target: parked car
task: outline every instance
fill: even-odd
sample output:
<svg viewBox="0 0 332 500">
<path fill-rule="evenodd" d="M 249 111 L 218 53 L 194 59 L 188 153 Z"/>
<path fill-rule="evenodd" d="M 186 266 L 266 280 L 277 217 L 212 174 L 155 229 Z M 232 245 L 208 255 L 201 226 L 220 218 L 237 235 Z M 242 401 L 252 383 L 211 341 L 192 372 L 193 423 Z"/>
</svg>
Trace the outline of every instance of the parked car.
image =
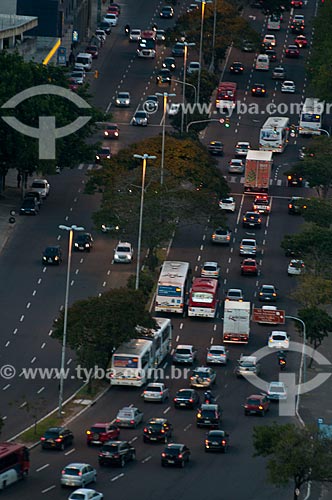
<svg viewBox="0 0 332 500">
<path fill-rule="evenodd" d="M 211 364 L 215 364 L 226 365 L 228 361 L 228 359 L 229 351 L 224 347 L 226 346 L 218 345 L 212 345 L 208 348 L 207 352 L 206 363 L 207 365 Z"/>
<path fill-rule="evenodd" d="M 200 398 L 198 393 L 196 390 L 192 389 L 182 389 L 178 390 L 174 398 L 173 397 L 174 407 L 177 408 L 190 408 L 192 409 L 198 406 L 200 402 Z"/>
<path fill-rule="evenodd" d="M 288 276 L 299 275 L 303 272 L 305 266 L 303 260 L 297 259 L 292 259 L 289 263 L 287 271 L 288 275 Z"/>
<path fill-rule="evenodd" d="M 255 395 L 255 394 L 248 397 L 244 405 L 244 414 L 247 416 L 251 414 L 258 414 L 262 416 L 266 415 L 265 414 L 269 409 L 269 401 L 267 397 L 267 396 L 261 394 L 259 395 Z"/>
<path fill-rule="evenodd" d="M 169 389 L 164 385 L 166 384 L 157 382 L 155 383 L 149 383 L 146 387 L 142 394 L 144 402 L 159 402 L 163 403 L 165 400 L 169 398 Z"/>
<path fill-rule="evenodd" d="M 73 444 L 74 438 L 72 431 L 65 427 L 52 427 L 47 429 L 43 435 L 40 439 L 42 449 L 55 449 L 63 451 L 67 446 L 71 446 Z"/>
<path fill-rule="evenodd" d="M 27 191 L 24 196 L 24 200 L 29 199 L 34 199 L 39 208 L 41 207 L 42 203 L 42 199 L 40 193 L 39 193 L 36 191 Z"/>
<path fill-rule="evenodd" d="M 151 441 L 168 443 L 166 442 L 172 437 L 172 433 L 173 427 L 167 419 L 163 418 L 151 418 L 147 423 L 144 428 L 143 433 L 143 441 L 146 442 L 151 442 Z"/>
<path fill-rule="evenodd" d="M 53 245 L 55 246 L 50 246 L 46 247 L 43 253 L 42 259 L 42 263 L 44 264 L 55 265 L 59 265 L 62 261 L 62 254 L 61 247 L 58 245 Z"/>
<path fill-rule="evenodd" d="M 108 13 L 104 15 L 103 22 L 107 22 L 111 27 L 113 27 L 117 26 L 118 22 L 118 17 L 116 14 L 112 13 Z"/>
<path fill-rule="evenodd" d="M 222 430 L 210 430 L 207 435 L 205 439 L 204 444 L 205 452 L 218 451 L 224 453 L 228 450 L 229 446 L 229 434 Z"/>
<path fill-rule="evenodd" d="M 136 459 L 136 449 L 127 441 L 123 441 L 111 440 L 105 442 L 101 448 L 98 455 L 98 461 L 100 466 L 109 465 L 117 465 L 121 467 L 125 466 L 126 462 L 133 461 Z"/>
<path fill-rule="evenodd" d="M 93 239 L 91 234 L 86 232 L 82 233 L 78 233 L 75 240 L 74 245 L 74 249 L 77 251 L 81 251 L 90 252 L 93 247 Z"/>
<path fill-rule="evenodd" d="M 117 426 L 122 427 L 130 427 L 135 428 L 142 422 L 143 418 L 143 412 L 141 412 L 138 408 L 132 407 L 123 407 L 117 414 L 115 422 Z"/>
<path fill-rule="evenodd" d="M 102 444 L 107 441 L 112 440 L 117 440 L 120 434 L 120 429 L 115 425 L 110 422 L 96 423 L 91 426 L 89 430 L 86 431 L 87 446 L 98 445 Z"/>
<path fill-rule="evenodd" d="M 93 59 L 97 59 L 99 54 L 98 47 L 97 45 L 90 45 L 86 47 L 85 52 L 91 54 Z"/>
<path fill-rule="evenodd" d="M 85 463 L 71 463 L 64 467 L 61 473 L 60 483 L 62 487 L 70 486 L 71 487 L 85 487 L 87 484 L 96 482 L 97 473 L 96 469 L 89 464 Z"/>
<path fill-rule="evenodd" d="M 164 467 L 170 465 L 179 466 L 183 468 L 186 462 L 189 462 L 190 458 L 190 450 L 186 445 L 177 443 L 169 443 L 165 448 L 161 455 L 161 465 Z"/>
</svg>

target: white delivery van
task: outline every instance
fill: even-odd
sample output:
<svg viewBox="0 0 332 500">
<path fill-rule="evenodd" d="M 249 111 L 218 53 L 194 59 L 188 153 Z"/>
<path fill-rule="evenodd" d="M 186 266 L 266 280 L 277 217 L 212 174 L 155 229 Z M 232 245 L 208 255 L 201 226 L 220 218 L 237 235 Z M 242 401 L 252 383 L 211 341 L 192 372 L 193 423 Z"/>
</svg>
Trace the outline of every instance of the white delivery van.
<svg viewBox="0 0 332 500">
<path fill-rule="evenodd" d="M 76 57 L 76 64 L 78 65 L 82 65 L 82 66 L 86 71 L 90 71 L 92 66 L 92 55 L 88 53 L 79 53 Z"/>
<path fill-rule="evenodd" d="M 265 71 L 269 70 L 269 59 L 268 55 L 264 54 L 259 54 L 256 59 L 255 65 L 255 69 L 258 70 L 265 70 Z"/>
</svg>

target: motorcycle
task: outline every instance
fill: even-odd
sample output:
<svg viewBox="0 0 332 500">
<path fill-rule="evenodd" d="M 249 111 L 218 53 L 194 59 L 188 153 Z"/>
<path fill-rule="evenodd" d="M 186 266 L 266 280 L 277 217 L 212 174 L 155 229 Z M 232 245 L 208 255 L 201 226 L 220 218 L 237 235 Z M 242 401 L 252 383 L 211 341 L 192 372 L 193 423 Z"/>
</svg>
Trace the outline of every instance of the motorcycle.
<svg viewBox="0 0 332 500">
<path fill-rule="evenodd" d="M 287 354 L 282 351 L 279 351 L 278 354 L 278 363 L 281 371 L 285 369 L 287 364 L 286 355 Z"/>
<path fill-rule="evenodd" d="M 126 25 L 124 29 L 126 37 L 127 36 L 128 36 L 130 32 L 130 26 L 128 25 Z"/>
</svg>

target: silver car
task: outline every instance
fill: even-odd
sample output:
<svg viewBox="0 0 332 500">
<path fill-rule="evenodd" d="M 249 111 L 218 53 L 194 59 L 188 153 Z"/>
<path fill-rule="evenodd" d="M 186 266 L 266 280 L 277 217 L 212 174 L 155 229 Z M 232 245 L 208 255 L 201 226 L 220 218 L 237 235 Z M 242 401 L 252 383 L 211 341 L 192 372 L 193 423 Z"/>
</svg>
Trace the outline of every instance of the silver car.
<svg viewBox="0 0 332 500">
<path fill-rule="evenodd" d="M 214 278 L 218 279 L 220 275 L 220 267 L 217 262 L 206 262 L 202 265 L 201 272 L 201 277 Z"/>
<path fill-rule="evenodd" d="M 244 173 L 244 164 L 242 160 L 240 159 L 235 159 L 237 158 L 230 160 L 228 168 L 228 172 L 236 174 L 234 173 L 240 174 Z"/>
<path fill-rule="evenodd" d="M 251 239 L 243 238 L 240 244 L 240 255 L 246 255 L 255 256 L 257 252 L 257 246 L 256 241 L 255 239 Z"/>
<path fill-rule="evenodd" d="M 197 357 L 197 352 L 194 346 L 192 345 L 178 345 L 175 350 L 173 357 L 173 364 L 179 363 L 188 364 L 193 364 Z"/>
<path fill-rule="evenodd" d="M 235 147 L 235 155 L 238 157 L 246 157 L 248 152 L 250 149 L 250 143 L 248 142 L 244 142 L 238 141 Z"/>
<path fill-rule="evenodd" d="M 129 107 L 130 105 L 131 100 L 130 93 L 128 92 L 119 92 L 115 100 L 115 103 L 117 107 Z"/>
<path fill-rule="evenodd" d="M 169 391 L 166 387 L 164 383 L 151 383 L 149 384 L 148 384 L 144 391 L 142 395 L 144 400 L 144 402 L 159 402 L 163 403 L 165 400 L 169 398 Z"/>
<path fill-rule="evenodd" d="M 229 351 L 224 347 L 226 346 L 218 345 L 211 345 L 208 349 L 207 351 L 206 364 L 219 364 L 226 365 L 228 360 L 228 355 Z"/>
<path fill-rule="evenodd" d="M 114 262 L 117 263 L 131 263 L 133 258 L 133 249 L 131 243 L 127 242 L 122 242 L 120 241 L 117 246 L 114 250 Z"/>
<path fill-rule="evenodd" d="M 139 423 L 142 422 L 143 418 L 143 412 L 141 412 L 138 408 L 132 407 L 125 407 L 118 411 L 118 413 L 115 422 L 118 427 L 127 427 L 136 428 Z"/>
<path fill-rule="evenodd" d="M 73 487 L 82 487 L 84 488 L 87 484 L 96 482 L 97 472 L 91 465 L 84 463 L 71 463 L 62 470 L 61 476 L 60 483 L 62 487 L 68 486 Z"/>
<path fill-rule="evenodd" d="M 132 121 L 132 125 L 139 126 L 147 126 L 148 124 L 148 114 L 146 111 L 142 110 L 138 110 L 133 117 Z"/>
</svg>

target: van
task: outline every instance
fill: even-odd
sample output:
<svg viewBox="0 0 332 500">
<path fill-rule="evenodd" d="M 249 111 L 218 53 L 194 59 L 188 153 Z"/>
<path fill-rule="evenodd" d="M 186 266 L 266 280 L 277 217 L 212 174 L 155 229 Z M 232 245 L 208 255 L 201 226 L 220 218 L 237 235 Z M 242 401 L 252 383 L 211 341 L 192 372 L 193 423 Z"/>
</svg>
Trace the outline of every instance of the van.
<svg viewBox="0 0 332 500">
<path fill-rule="evenodd" d="M 88 53 L 79 53 L 76 57 L 76 63 L 83 66 L 84 69 L 88 71 L 91 70 L 92 64 L 92 55 Z"/>
<path fill-rule="evenodd" d="M 264 54 L 259 54 L 256 59 L 255 65 L 255 69 L 258 70 L 262 70 L 266 71 L 269 70 L 269 59 L 268 55 Z"/>
</svg>

